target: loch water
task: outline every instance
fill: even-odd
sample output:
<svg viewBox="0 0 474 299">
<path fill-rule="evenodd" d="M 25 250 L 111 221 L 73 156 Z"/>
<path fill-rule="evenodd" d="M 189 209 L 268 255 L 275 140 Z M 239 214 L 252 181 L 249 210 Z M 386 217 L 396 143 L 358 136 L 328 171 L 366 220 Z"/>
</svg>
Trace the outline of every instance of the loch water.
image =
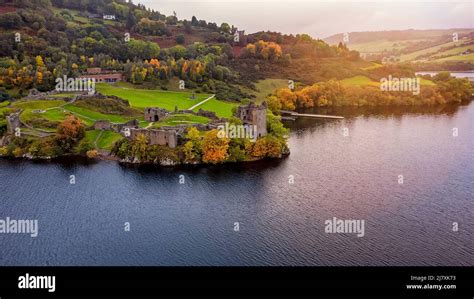
<svg viewBox="0 0 474 299">
<path fill-rule="evenodd" d="M 129 167 L 110 161 L 88 162 L 68 159 L 54 162 L 43 162 L 0 160 L 0 219 L 38 219 L 39 230 L 36 239 L 24 234 L 0 234 L 0 265 L 333 265 L 474 265 L 474 103 L 462 106 L 441 106 L 425 108 L 332 109 L 318 112 L 345 116 L 345 120 L 321 120 L 302 118 L 286 124 L 293 129 L 289 141 L 291 155 L 285 159 L 206 167 Z M 363 237 L 352 234 L 325 234 L 325 221 L 332 218 L 365 220 L 365 233 Z M 75 184 L 70 184 L 70 175 L 75 175 Z M 456 127 L 459 136 L 452 136 Z"/>
</svg>

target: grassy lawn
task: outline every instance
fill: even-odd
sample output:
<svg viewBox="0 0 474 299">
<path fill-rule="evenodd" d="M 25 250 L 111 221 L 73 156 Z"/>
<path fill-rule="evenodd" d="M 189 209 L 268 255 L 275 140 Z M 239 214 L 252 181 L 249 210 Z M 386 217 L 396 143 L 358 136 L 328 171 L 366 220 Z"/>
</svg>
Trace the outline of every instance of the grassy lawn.
<svg viewBox="0 0 474 299">
<path fill-rule="evenodd" d="M 237 103 L 233 103 L 220 101 L 214 98 L 194 109 L 196 112 L 200 109 L 211 111 L 215 112 L 217 116 L 221 117 L 230 118 L 232 115 L 232 108 L 238 106 L 238 104 Z"/>
<path fill-rule="evenodd" d="M 183 124 L 205 124 L 209 123 L 209 119 L 205 117 L 189 114 L 175 114 L 167 117 L 164 120 L 153 125 L 153 127 L 158 128 L 162 126 L 173 126 Z"/>
<path fill-rule="evenodd" d="M 108 84 L 97 84 L 97 90 L 105 95 L 113 95 L 128 100 L 131 106 L 136 108 L 157 107 L 163 108 L 169 111 L 174 111 L 176 106 L 181 110 L 187 109 L 204 100 L 211 96 L 210 94 L 203 94 L 195 93 L 196 99 L 190 100 L 191 94 L 190 92 L 180 92 L 156 90 L 151 90 L 123 87 L 128 85 L 121 84 L 117 86 L 113 86 Z M 205 110 L 214 111 L 219 117 L 230 117 L 232 114 L 232 108 L 238 104 L 211 99 L 211 100 L 196 108 L 195 111 L 197 111 L 201 108 Z"/>
<path fill-rule="evenodd" d="M 105 114 L 91 110 L 69 104 L 68 104 L 63 108 L 65 109 L 72 112 L 74 114 L 78 117 L 84 120 L 93 122 L 97 120 L 108 120 L 115 123 L 123 123 L 131 119 L 132 118 L 121 117 L 123 116 L 110 114 Z"/>
<path fill-rule="evenodd" d="M 374 86 L 378 87 L 380 84 L 380 82 L 373 81 L 369 78 L 365 76 L 360 75 L 352 77 L 341 80 L 340 81 L 341 83 L 346 86 Z"/>
<path fill-rule="evenodd" d="M 170 111 L 174 110 L 176 106 L 180 109 L 187 109 L 207 98 L 212 95 L 195 93 L 196 99 L 192 100 L 191 98 L 191 93 L 187 92 L 179 92 L 156 90 L 149 90 L 133 88 L 112 86 L 108 84 L 97 84 L 96 86 L 98 91 L 105 95 L 113 95 L 128 100 L 131 106 L 139 108 L 154 107 L 159 107 Z"/>
<path fill-rule="evenodd" d="M 93 130 L 89 131 L 86 131 L 86 136 L 85 136 L 94 146 L 94 143 L 99 135 L 100 133 L 100 137 L 97 141 L 97 146 L 99 149 L 103 149 L 110 150 L 113 146 L 115 142 L 123 138 L 124 137 L 120 134 L 112 131 L 102 131 L 102 135 L 100 130 Z"/>
<path fill-rule="evenodd" d="M 76 93 L 67 93 L 63 92 L 65 93 L 58 93 L 50 95 L 49 96 L 49 97 L 56 98 L 74 98 L 72 97 L 76 95 Z"/>
<path fill-rule="evenodd" d="M 65 118 L 65 114 L 63 112 L 61 108 L 53 109 L 53 108 L 61 106 L 65 104 L 65 102 L 61 100 L 36 100 L 34 101 L 20 101 L 12 103 L 12 106 L 23 110 L 20 116 L 21 122 L 27 122 L 35 118 L 41 118 L 46 119 L 52 121 L 61 121 Z M 33 110 L 47 110 L 43 113 L 34 113 Z"/>
<path fill-rule="evenodd" d="M 89 130 L 85 132 L 85 137 L 91 144 L 95 144 L 94 143 L 97 137 L 100 133 L 102 131 L 98 130 Z"/>
<path fill-rule="evenodd" d="M 17 108 L 24 109 L 20 117 L 23 122 L 26 122 L 34 118 L 41 118 L 53 121 L 63 121 L 68 113 L 72 113 L 82 120 L 87 125 L 92 125 L 97 120 L 109 120 L 115 123 L 123 123 L 131 119 L 119 115 L 105 114 L 69 104 L 61 100 L 39 100 L 35 101 L 14 102 L 12 106 Z M 34 113 L 33 110 L 47 110 L 42 113 Z"/>
<path fill-rule="evenodd" d="M 24 122 L 26 122 L 35 118 L 42 118 L 51 121 L 59 121 L 59 122 L 65 119 L 66 115 L 61 108 L 57 108 L 59 109 L 50 109 L 43 113 L 34 113 L 32 109 L 28 109 L 24 110 L 20 116 L 20 119 Z"/>
<path fill-rule="evenodd" d="M 20 101 L 12 103 L 12 106 L 15 107 L 22 109 L 43 110 L 50 108 L 58 107 L 62 105 L 66 104 L 66 102 L 61 100 L 33 100 L 31 101 Z"/>
</svg>

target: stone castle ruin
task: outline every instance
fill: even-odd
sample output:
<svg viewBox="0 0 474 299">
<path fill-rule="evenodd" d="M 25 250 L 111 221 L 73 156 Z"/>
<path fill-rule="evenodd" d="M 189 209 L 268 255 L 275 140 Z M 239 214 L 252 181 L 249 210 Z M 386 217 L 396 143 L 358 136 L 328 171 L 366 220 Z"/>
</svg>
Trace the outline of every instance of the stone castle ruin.
<svg viewBox="0 0 474 299">
<path fill-rule="evenodd" d="M 187 129 L 192 125 L 200 130 L 209 130 L 217 127 L 223 120 L 218 117 L 214 112 L 206 111 L 201 109 L 197 112 L 176 109 L 175 114 L 186 113 L 203 116 L 210 118 L 211 122 L 207 124 L 177 125 L 172 127 L 164 126 L 160 128 L 140 128 L 138 120 L 133 120 L 123 124 L 114 124 L 107 120 L 100 120 L 95 122 L 93 126 L 95 130 L 113 130 L 122 134 L 131 140 L 136 140 L 139 135 L 143 135 L 147 137 L 149 145 L 156 145 L 167 146 L 171 148 L 176 148 L 182 142 Z M 244 125 L 249 125 L 256 126 L 256 137 L 262 137 L 267 135 L 267 125 L 266 121 L 267 105 L 265 102 L 259 106 L 253 103 L 238 107 L 236 115 L 242 121 Z M 167 110 L 156 107 L 148 107 L 144 109 L 144 117 L 147 122 L 157 122 L 162 120 L 170 114 Z"/>
<path fill-rule="evenodd" d="M 149 145 L 162 145 L 167 146 L 171 148 L 176 148 L 178 145 L 178 131 L 173 129 L 130 129 L 130 139 L 134 140 L 141 134 L 146 136 L 149 142 Z"/>
<path fill-rule="evenodd" d="M 19 114 L 21 113 L 14 113 L 6 117 L 7 123 L 7 132 L 10 134 L 14 134 L 16 129 L 20 127 L 21 125 L 20 117 Z"/>
<path fill-rule="evenodd" d="M 146 109 L 145 107 L 144 116 L 145 120 L 151 122 L 156 122 L 161 120 L 169 114 L 167 110 L 155 107 L 147 107 Z"/>
<path fill-rule="evenodd" d="M 266 101 L 260 105 L 256 105 L 255 103 L 250 103 L 244 106 L 239 106 L 237 110 L 237 117 L 242 120 L 244 125 L 255 125 L 257 130 L 256 133 L 256 137 L 262 137 L 267 135 L 267 125 L 266 121 L 267 107 Z"/>
</svg>

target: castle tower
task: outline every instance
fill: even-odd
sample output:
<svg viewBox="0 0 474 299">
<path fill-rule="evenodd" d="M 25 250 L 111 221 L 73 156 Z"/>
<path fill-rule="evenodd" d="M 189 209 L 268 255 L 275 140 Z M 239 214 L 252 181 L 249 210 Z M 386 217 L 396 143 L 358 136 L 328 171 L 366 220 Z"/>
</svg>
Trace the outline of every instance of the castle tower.
<svg viewBox="0 0 474 299">
<path fill-rule="evenodd" d="M 21 125 L 19 114 L 20 113 L 14 113 L 6 117 L 7 123 L 7 132 L 10 134 L 14 134 L 16 129 L 20 127 Z"/>
<path fill-rule="evenodd" d="M 243 106 L 239 106 L 237 110 L 237 117 L 243 121 L 244 125 L 255 125 L 257 132 L 256 131 L 257 137 L 262 137 L 267 135 L 267 121 L 266 123 L 267 106 L 266 101 L 260 105 L 257 105 L 253 103 Z"/>
</svg>

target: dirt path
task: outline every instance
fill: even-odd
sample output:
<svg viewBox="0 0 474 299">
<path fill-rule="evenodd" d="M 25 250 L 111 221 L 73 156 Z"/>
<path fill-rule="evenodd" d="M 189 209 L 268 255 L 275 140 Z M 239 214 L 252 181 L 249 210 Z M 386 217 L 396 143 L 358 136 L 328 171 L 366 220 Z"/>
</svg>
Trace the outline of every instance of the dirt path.
<svg viewBox="0 0 474 299">
<path fill-rule="evenodd" d="M 94 146 L 96 149 L 100 149 L 98 147 L 97 141 L 98 143 L 98 141 L 102 135 L 103 131 L 101 129 L 100 133 L 99 133 L 94 141 Z"/>
<path fill-rule="evenodd" d="M 195 105 L 190 108 L 186 109 L 189 110 L 193 110 L 201 105 L 215 97 L 215 95 L 212 95 L 212 96 L 206 99 Z"/>
</svg>

